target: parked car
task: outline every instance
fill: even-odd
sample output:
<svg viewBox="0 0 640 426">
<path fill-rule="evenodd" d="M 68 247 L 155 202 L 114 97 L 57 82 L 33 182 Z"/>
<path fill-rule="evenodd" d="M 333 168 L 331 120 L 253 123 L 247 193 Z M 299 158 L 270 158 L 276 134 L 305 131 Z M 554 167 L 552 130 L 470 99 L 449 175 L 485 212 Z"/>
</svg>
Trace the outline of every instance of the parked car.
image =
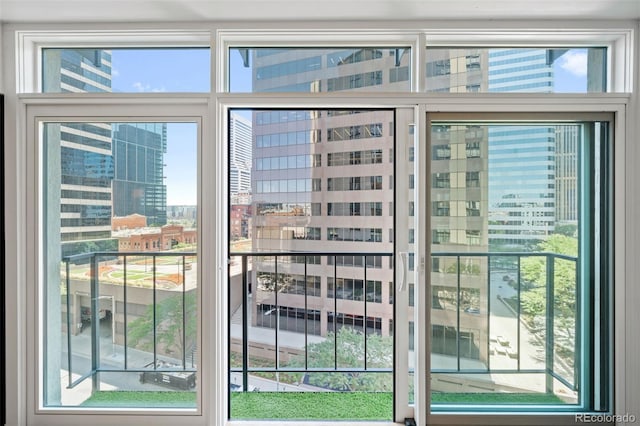
<svg viewBox="0 0 640 426">
<path fill-rule="evenodd" d="M 88 323 L 92 322 L 91 321 L 92 313 L 91 308 L 87 307 L 82 307 L 81 310 L 81 321 Z M 100 309 L 98 312 L 98 320 L 106 319 L 107 315 L 107 310 L 105 309 Z"/>
<path fill-rule="evenodd" d="M 191 371 L 163 371 L 160 369 L 179 368 L 181 366 L 168 363 L 164 361 L 157 361 L 155 368 L 157 369 L 142 372 L 139 377 L 140 383 L 153 383 L 176 389 L 185 390 L 189 390 L 195 388 L 196 384 L 196 373 Z M 144 366 L 146 367 L 144 368 L 153 367 L 154 363 L 152 362 Z"/>
</svg>

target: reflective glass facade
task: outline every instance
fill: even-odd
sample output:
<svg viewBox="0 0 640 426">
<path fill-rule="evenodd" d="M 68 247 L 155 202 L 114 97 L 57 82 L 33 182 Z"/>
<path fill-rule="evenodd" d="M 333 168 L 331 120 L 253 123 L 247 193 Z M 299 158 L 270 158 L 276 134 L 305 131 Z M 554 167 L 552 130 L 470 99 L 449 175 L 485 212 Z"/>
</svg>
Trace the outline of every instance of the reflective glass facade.
<svg viewBox="0 0 640 426">
<path fill-rule="evenodd" d="M 607 49 L 602 47 L 573 48 L 465 48 L 431 47 L 427 46 L 426 79 L 426 90 L 430 92 L 462 93 L 481 92 L 558 93 L 591 93 L 606 92 L 607 59 Z"/>
<path fill-rule="evenodd" d="M 47 141 L 60 140 L 63 159 L 62 192 L 61 196 L 63 207 L 66 211 L 62 213 L 62 241 L 86 242 L 81 244 L 63 244 L 63 254 L 72 254 L 84 251 L 88 248 L 108 250 L 117 248 L 117 241 L 111 238 L 111 217 L 139 214 L 147 217 L 147 223 L 151 225 L 163 225 L 167 223 L 166 206 L 166 187 L 163 180 L 163 166 L 166 147 L 167 123 L 121 124 L 83 123 L 66 123 L 48 126 Z M 43 49 L 43 92 L 113 92 L 112 51 L 101 49 Z M 80 220 L 87 210 L 64 207 L 68 202 L 72 207 L 74 198 L 82 199 L 78 203 L 85 206 L 89 199 L 99 208 L 92 209 L 92 215 L 101 214 L 100 220 Z"/>
<path fill-rule="evenodd" d="M 410 91 L 410 48 L 403 46 L 389 48 L 363 47 L 330 49 L 326 48 L 263 48 L 247 47 L 230 49 L 230 54 L 233 58 L 229 70 L 231 92 L 329 92 L 351 90 L 382 91 Z M 252 70 L 253 81 L 250 85 L 235 78 L 242 67 Z"/>
<path fill-rule="evenodd" d="M 115 178 L 113 184 L 113 216 L 124 216 L 135 214 L 146 216 L 148 225 L 160 226 L 167 223 L 166 202 L 166 187 L 163 180 L 164 170 L 163 159 L 167 148 L 166 123 L 119 123 L 113 125 L 113 156 L 116 165 Z"/>
<path fill-rule="evenodd" d="M 480 158 L 482 144 L 488 143 L 489 162 L 486 176 L 469 169 L 464 176 L 466 187 L 488 188 L 489 224 L 489 243 L 493 250 L 518 249 L 533 245 L 552 232 L 556 223 L 575 225 L 577 206 L 575 180 L 577 171 L 572 167 L 578 135 L 570 126 L 536 126 L 511 128 L 507 126 L 479 128 L 468 128 L 466 132 L 466 158 Z M 606 62 L 603 58 L 607 50 L 603 48 L 564 49 L 525 48 L 427 48 L 427 90 L 435 92 L 513 92 L 543 93 L 566 92 L 600 92 L 605 90 Z M 433 132 L 432 160 L 452 160 L 451 148 L 447 141 L 447 133 Z M 454 188 L 457 183 L 444 171 L 433 174 L 433 188 Z M 512 190 L 512 179 L 525 169 L 531 178 L 519 186 L 522 192 L 516 195 Z M 443 214 L 442 205 L 435 213 Z"/>
</svg>

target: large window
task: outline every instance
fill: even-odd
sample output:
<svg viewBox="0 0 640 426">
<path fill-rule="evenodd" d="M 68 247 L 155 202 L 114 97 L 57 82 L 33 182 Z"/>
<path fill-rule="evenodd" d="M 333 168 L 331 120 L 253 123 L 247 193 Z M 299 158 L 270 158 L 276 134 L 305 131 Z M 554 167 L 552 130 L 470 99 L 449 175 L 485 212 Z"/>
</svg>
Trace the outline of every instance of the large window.
<svg viewBox="0 0 640 426">
<path fill-rule="evenodd" d="M 412 417 L 421 425 L 471 420 L 491 424 L 494 414 L 514 424 L 533 412 L 562 423 L 575 413 L 612 413 L 620 358 L 614 359 L 613 299 L 623 271 L 612 251 L 623 252 L 624 210 L 624 118 L 629 99 L 605 92 L 629 88 L 628 69 L 619 64 L 623 44 L 581 32 L 571 40 L 520 44 L 517 39 L 488 43 L 435 34 L 412 30 L 315 34 L 216 31 L 214 59 L 207 34 L 197 42 L 157 43 L 150 31 L 144 40 L 95 43 L 99 30 L 84 43 L 36 43 L 16 57 L 25 62 L 37 56 L 39 66 L 16 66 L 26 74 L 17 91 L 29 92 L 16 103 L 21 116 L 15 170 L 18 232 L 15 261 L 7 267 L 8 278 L 16 277 L 20 339 L 11 337 L 26 361 L 17 363 L 19 408 L 33 425 L 136 423 L 201 425 L 240 420 L 344 420 L 401 422 Z"/>
<path fill-rule="evenodd" d="M 610 326 L 610 318 L 602 314 L 609 309 L 611 293 L 610 267 L 594 266 L 594 259 L 610 259 L 612 251 L 608 238 L 612 225 L 607 219 L 611 205 L 610 121 L 548 121 L 520 123 L 499 121 L 501 114 L 495 114 L 496 121 L 474 126 L 472 133 L 466 121 L 431 121 L 432 144 L 440 144 L 444 132 L 449 134 L 450 160 L 433 159 L 431 166 L 436 175 L 441 170 L 466 170 L 452 186 L 431 186 L 431 198 L 448 200 L 435 202 L 431 211 L 433 269 L 431 273 L 431 406 L 434 411 L 489 406 L 494 410 L 512 410 L 512 404 L 527 405 L 531 411 L 553 406 L 555 410 L 596 411 L 609 409 L 610 372 L 605 368 L 611 356 L 610 336 L 597 332 Z M 466 147 L 469 137 L 476 138 L 483 135 L 471 157 Z"/>
<path fill-rule="evenodd" d="M 76 406 L 111 407 L 131 406 L 130 395 L 139 395 L 137 406 L 178 407 L 195 408 L 198 370 L 198 312 L 197 147 L 197 125 L 193 123 L 147 122 L 43 122 L 40 138 L 42 172 L 40 184 L 43 214 L 40 226 L 43 231 L 41 292 L 43 301 L 41 348 L 47 355 L 43 364 L 42 404 L 46 407 Z"/>
</svg>

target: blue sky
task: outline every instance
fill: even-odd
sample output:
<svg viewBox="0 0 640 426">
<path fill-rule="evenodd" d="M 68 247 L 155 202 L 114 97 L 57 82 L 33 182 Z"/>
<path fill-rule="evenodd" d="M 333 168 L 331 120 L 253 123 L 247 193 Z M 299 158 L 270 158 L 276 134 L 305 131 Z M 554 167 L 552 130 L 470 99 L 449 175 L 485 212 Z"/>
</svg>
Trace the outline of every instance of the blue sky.
<svg viewBox="0 0 640 426">
<path fill-rule="evenodd" d="M 209 49 L 115 49 L 112 53 L 112 84 L 114 92 L 210 92 L 210 54 Z"/>
<path fill-rule="evenodd" d="M 211 88 L 210 49 L 182 49 L 112 49 L 112 88 L 114 92 L 133 93 L 150 92 L 154 93 L 171 92 L 183 92 L 209 93 Z M 167 123 L 167 153 L 165 157 L 165 183 L 167 187 L 167 205 L 195 205 L 197 201 L 197 125 L 193 123 Z M 251 92 L 251 68 L 244 68 L 240 55 L 235 50 L 231 55 L 231 68 L 235 71 L 230 85 L 234 92 Z M 244 111 L 244 115 L 250 119 L 250 113 Z"/>
<path fill-rule="evenodd" d="M 209 49 L 168 49 L 125 50 L 112 50 L 112 87 L 114 92 L 210 92 L 210 60 Z M 197 205 L 197 123 L 167 123 L 167 152 L 165 156 L 165 183 L 167 187 L 167 205 Z"/>
<path fill-rule="evenodd" d="M 252 84 L 252 67 L 245 67 L 241 56 L 237 50 L 232 50 L 229 57 L 230 69 L 233 73 L 230 77 L 230 91 L 238 93 L 251 92 Z"/>
<path fill-rule="evenodd" d="M 211 88 L 210 49 L 181 49 L 116 49 L 112 51 L 112 86 L 114 92 L 209 92 Z M 167 151 L 165 158 L 166 169 L 167 201 L 168 205 L 195 205 L 197 198 L 197 125 L 193 123 L 169 123 L 167 129 L 168 136 Z M 587 53 L 586 49 L 573 49 L 554 62 L 555 92 L 576 93 L 586 92 L 586 67 Z M 238 51 L 232 50 L 230 56 L 230 69 L 234 71 L 230 81 L 230 92 L 250 92 L 252 69 L 244 67 Z"/>
<path fill-rule="evenodd" d="M 554 84 L 556 92 L 569 93 L 585 93 L 587 90 L 587 49 L 571 49 L 554 62 Z"/>
</svg>

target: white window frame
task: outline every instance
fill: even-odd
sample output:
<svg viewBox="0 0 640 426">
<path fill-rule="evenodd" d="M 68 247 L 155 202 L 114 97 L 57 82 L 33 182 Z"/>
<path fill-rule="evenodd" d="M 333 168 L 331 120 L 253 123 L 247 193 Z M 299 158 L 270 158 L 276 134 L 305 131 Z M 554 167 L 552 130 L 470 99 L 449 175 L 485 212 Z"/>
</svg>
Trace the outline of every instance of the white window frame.
<svg viewBox="0 0 640 426">
<path fill-rule="evenodd" d="M 415 77 L 419 70 L 418 66 L 419 62 L 421 40 L 420 33 L 415 31 L 379 31 L 353 30 L 349 31 L 339 30 L 328 31 L 308 30 L 287 31 L 279 30 L 229 30 L 225 29 L 217 31 L 215 38 L 219 47 L 216 52 L 217 56 L 217 64 L 216 73 L 219 77 L 216 81 L 216 88 L 219 93 L 228 92 L 229 82 L 229 50 L 235 47 L 257 48 L 262 47 L 313 48 L 325 48 L 372 47 L 380 48 L 411 47 L 411 85 L 407 93 L 419 91 Z"/>
<path fill-rule="evenodd" d="M 626 259 L 618 254 L 625 252 L 625 239 L 620 236 L 626 235 L 627 227 L 624 219 L 628 206 L 625 193 L 629 182 L 625 166 L 628 147 L 625 132 L 627 125 L 627 106 L 630 96 L 622 94 L 603 98 L 586 99 L 575 96 L 554 96 L 552 102 L 545 100 L 543 95 L 518 99 L 506 97 L 501 101 L 492 96 L 479 96 L 485 100 L 481 105 L 467 102 L 469 98 L 461 102 L 444 97 L 442 103 L 422 105 L 423 113 L 455 114 L 464 113 L 478 117 L 484 114 L 488 117 L 496 117 L 508 110 L 508 114 L 529 113 L 535 121 L 537 112 L 546 118 L 553 117 L 554 112 L 561 116 L 588 120 L 589 113 L 613 113 L 610 144 L 612 148 L 614 168 L 612 172 L 614 214 L 612 218 L 614 225 L 614 240 L 610 249 L 616 254 L 611 270 L 614 277 L 612 306 L 617 306 L 609 321 L 615 324 L 615 329 L 611 324 L 609 330 L 612 334 L 613 349 L 610 362 L 612 366 L 610 396 L 613 406 L 609 408 L 614 413 L 628 413 L 631 407 L 626 405 L 626 373 L 624 368 L 625 338 L 625 297 L 627 282 L 625 272 L 627 265 Z M 519 413 L 505 412 L 498 416 L 494 413 L 462 412 L 453 411 L 432 413 L 427 406 L 427 424 L 449 425 L 460 424 L 495 425 L 529 425 L 534 426 L 543 424 L 564 425 L 576 425 L 576 412 L 558 413 L 527 413 L 525 409 Z M 420 179 L 429 179 L 427 167 L 422 167 Z M 430 318 L 425 314 L 426 328 L 430 328 Z M 428 303 L 432 300 L 429 294 L 419 296 L 428 299 L 423 302 Z M 430 276 L 427 276 L 427 288 L 430 289 Z M 430 203 L 428 194 L 425 198 L 427 207 Z M 598 424 L 612 424 L 606 421 Z M 428 129 L 424 128 L 425 136 Z M 430 372 L 430 366 L 425 369 Z M 421 155 L 428 155 L 425 151 Z M 431 238 L 428 233 L 426 239 Z M 428 336 L 424 339 L 428 342 Z"/>
<path fill-rule="evenodd" d="M 303 108 L 312 109 L 334 108 L 345 109 L 371 108 L 413 110 L 415 122 L 417 110 L 416 105 L 408 104 L 402 97 L 366 96 L 367 103 L 354 103 L 353 94 L 340 94 L 322 102 L 299 93 L 286 97 L 279 95 L 262 96 L 259 102 L 251 102 L 246 96 L 220 95 L 219 99 L 216 126 L 218 133 L 217 140 L 224 142 L 217 144 L 217 158 L 224 159 L 229 157 L 227 116 L 230 109 L 247 109 L 263 107 L 267 104 L 270 108 L 281 109 Z M 220 217 L 217 223 L 224 229 L 228 229 L 228 217 L 223 213 L 229 210 L 226 177 L 228 173 L 228 163 L 223 160 L 222 164 L 218 163 L 217 177 L 220 184 L 216 186 L 216 205 L 225 207 L 217 209 Z M 218 335 L 224 338 L 218 341 L 217 348 L 224 348 L 215 352 L 215 365 L 224 365 L 224 372 L 228 371 L 228 355 L 226 350 L 229 346 L 227 332 L 228 306 L 224 302 L 224 307 L 217 306 L 218 311 L 223 320 L 218 323 Z M 228 253 L 229 244 L 225 236 L 217 241 L 217 255 L 215 259 L 215 267 L 219 274 L 216 282 L 226 282 L 229 276 Z M 414 409 L 408 403 L 408 392 L 400 390 L 394 394 L 396 422 L 401 422 L 405 417 L 414 417 Z M 395 356 L 396 361 L 406 359 L 408 348 L 408 334 L 401 336 L 396 335 Z M 395 188 L 397 204 L 408 208 L 408 200 L 402 201 L 402 194 L 408 194 L 408 179 L 397 179 Z M 227 411 L 229 394 L 224 397 L 224 411 L 222 415 L 226 425 L 240 425 L 267 424 L 263 422 L 236 420 L 226 420 L 229 416 Z M 216 286 L 217 301 L 229 301 L 227 286 Z M 406 229 L 409 217 L 397 212 L 396 223 L 399 229 Z M 394 322 L 406 324 L 408 320 L 406 307 L 397 312 Z M 408 387 L 408 377 L 402 376 L 402 372 L 409 367 L 398 368 L 400 375 L 395 383 L 405 383 Z M 396 233 L 398 247 L 407 242 L 408 235 Z M 225 377 L 215 385 L 217 389 L 228 389 L 229 385 Z M 414 282 L 418 282 L 420 274 L 424 278 L 424 271 L 414 268 Z M 402 145 L 404 141 L 398 137 L 395 143 L 398 151 L 406 152 Z M 396 281 L 401 280 L 400 265 L 398 263 L 395 271 Z M 326 422 L 305 421 L 304 424 L 310 426 L 326 424 Z M 404 163 L 402 155 L 396 154 L 395 160 Z M 403 114 L 398 114 L 398 121 L 395 128 L 404 123 L 399 122 Z M 378 426 L 397 423 L 375 422 Z M 416 350 L 416 363 L 422 362 Z M 361 426 L 368 422 L 353 422 Z M 408 305 L 408 295 L 403 302 Z M 415 376 L 419 375 L 417 365 Z M 420 232 L 416 225 L 416 235 Z"/>
<path fill-rule="evenodd" d="M 207 29 L 169 30 L 144 29 L 138 30 L 104 30 L 78 29 L 76 30 L 55 30 L 41 31 L 33 30 L 17 31 L 15 35 L 16 41 L 16 93 L 42 93 L 42 50 L 46 48 L 103 48 L 107 49 L 112 47 L 131 48 L 146 48 L 211 47 L 211 31 Z"/>
<path fill-rule="evenodd" d="M 46 99 L 36 96 L 25 95 L 20 98 L 25 115 L 25 134 L 27 143 L 25 193 L 31 195 L 26 198 L 27 218 L 26 251 L 33 254 L 26 276 L 25 302 L 27 312 L 35 312 L 35 318 L 26 317 L 25 334 L 33 338 L 26 339 L 26 369 L 24 379 L 32 397 L 27 399 L 27 425 L 65 425 L 95 423 L 100 424 L 101 416 L 117 413 L 122 422 L 135 423 L 141 414 L 155 425 L 171 425 L 175 423 L 171 416 L 180 415 L 185 425 L 207 425 L 212 409 L 210 403 L 213 392 L 207 385 L 213 381 L 202 377 L 214 377 L 217 373 L 207 362 L 199 361 L 198 380 L 200 391 L 198 395 L 196 409 L 86 409 L 74 407 L 45 407 L 41 405 L 44 348 L 42 342 L 45 331 L 42 327 L 41 307 L 44 301 L 42 291 L 46 278 L 43 272 L 43 262 L 40 254 L 44 251 L 44 235 L 40 225 L 43 216 L 41 161 L 46 159 L 40 151 L 40 127 L 47 122 L 181 122 L 196 123 L 198 127 L 198 228 L 201 238 L 198 249 L 199 260 L 210 258 L 212 251 L 212 242 L 219 238 L 218 232 L 210 223 L 202 220 L 202 208 L 207 196 L 202 188 L 202 183 L 212 179 L 212 169 L 203 166 L 203 157 L 212 155 L 212 146 L 202 142 L 209 139 L 207 120 L 209 101 L 208 95 L 181 96 L 145 96 L 141 97 L 115 96 L 106 101 L 103 97 L 85 96 L 72 99 L 61 97 L 50 97 Z M 215 320 L 210 309 L 202 309 L 202 300 L 211 298 L 211 287 L 198 285 L 198 346 L 203 347 L 202 335 L 211 335 L 211 325 Z M 210 263 L 199 261 L 198 282 L 202 283 L 202 277 L 212 274 Z"/>
<path fill-rule="evenodd" d="M 86 24 L 70 30 L 4 25 L 5 65 L 7 116 L 7 205 L 16 205 L 15 212 L 7 212 L 7 247 L 16 247 L 15 253 L 7 254 L 7 283 L 14 282 L 16 287 L 7 285 L 7 323 L 17 325 L 7 331 L 7 347 L 16 349 L 7 353 L 7 388 L 16 390 L 7 397 L 7 424 L 112 424 L 114 419 L 107 416 L 72 414 L 36 415 L 33 383 L 25 380 L 36 356 L 29 353 L 29 331 L 34 331 L 35 324 L 28 308 L 33 302 L 35 236 L 30 228 L 37 219 L 28 208 L 35 200 L 29 199 L 28 184 L 33 184 L 33 152 L 27 151 L 27 132 L 35 117 L 29 109 L 51 108 L 51 118 L 56 116 L 55 110 L 67 102 L 69 107 L 87 102 L 114 114 L 98 114 L 92 118 L 117 118 L 115 111 L 123 105 L 131 108 L 132 116 L 151 119 L 147 114 L 138 112 L 146 105 L 163 117 L 176 117 L 168 112 L 173 104 L 201 96 L 132 94 L 124 96 L 109 94 L 90 100 L 87 94 L 76 96 L 27 95 L 18 99 L 15 94 L 33 92 L 39 86 L 39 52 L 42 47 L 72 46 L 168 45 L 171 35 L 188 34 L 177 45 L 194 45 L 194 36 L 200 44 L 214 32 L 220 49 L 212 56 L 212 93 L 205 96 L 207 113 L 201 114 L 203 138 L 201 158 L 214 158 L 216 170 L 202 168 L 201 183 L 212 184 L 216 191 L 202 191 L 199 208 L 216 205 L 224 196 L 225 162 L 221 145 L 226 145 L 225 110 L 231 107 L 309 107 L 349 105 L 355 107 L 387 106 L 416 108 L 417 138 L 423 142 L 426 131 L 424 120 L 427 111 L 468 112 L 526 111 L 563 112 L 609 111 L 616 115 L 615 128 L 615 193 L 615 251 L 620 254 L 635 246 L 624 238 L 627 230 L 626 215 L 634 211 L 633 203 L 626 200 L 636 174 L 625 174 L 626 164 L 635 164 L 624 154 L 635 151 L 626 145 L 633 136 L 633 120 L 638 114 L 628 95 L 610 93 L 590 95 L 477 94 L 450 96 L 423 93 L 424 51 L 426 45 L 451 45 L 459 36 L 457 45 L 470 45 L 468 40 L 491 41 L 491 45 L 527 46 L 527 39 L 539 47 L 542 40 L 551 45 L 575 45 L 582 36 L 583 44 L 610 42 L 610 91 L 634 93 L 634 70 L 635 23 L 617 23 L 596 28 L 590 23 L 567 23 L 568 30 L 560 31 L 546 23 L 505 24 L 506 28 L 495 30 L 483 28 L 475 20 L 467 25 L 463 22 L 446 24 L 435 22 L 416 25 L 409 31 L 404 23 L 389 23 L 390 29 L 370 31 L 334 30 L 335 24 L 318 25 L 316 29 L 277 31 L 272 28 L 288 27 L 291 23 L 275 23 L 268 28 L 201 30 L 188 31 L 146 27 L 141 31 L 126 25 L 112 25 L 110 30 L 96 31 Z M 225 52 L 233 45 L 299 45 L 345 46 L 344 36 L 354 45 L 399 45 L 399 40 L 412 43 L 412 92 L 387 96 L 365 94 L 288 94 L 276 97 L 269 94 L 226 94 L 228 79 Z M 211 387 L 202 387 L 202 416 L 179 417 L 186 424 L 223 424 L 262 425 L 266 422 L 238 422 L 226 420 L 226 398 L 219 398 L 217 390 L 226 382 L 225 333 L 226 315 L 204 318 L 208 309 L 203 307 L 202 334 L 212 339 L 203 339 L 202 362 L 213 366 L 210 371 L 201 370 L 202 375 L 209 374 Z M 628 336 L 625 294 L 638 294 L 627 287 L 625 276 L 634 272 L 619 254 L 615 261 L 615 387 L 615 414 L 623 414 L 633 409 L 625 377 L 625 367 L 634 357 L 626 352 Z M 575 424 L 573 416 L 527 415 L 428 414 L 429 408 L 423 398 L 416 401 L 419 425 L 426 421 L 444 424 L 535 424 L 547 423 Z M 201 257 L 216 259 L 207 276 L 225 280 L 222 239 L 215 238 L 228 222 L 224 212 L 218 210 L 214 221 L 201 223 Z M 104 411 L 115 416 L 120 424 L 143 424 L 140 417 L 122 415 L 122 409 Z M 149 424 L 174 424 L 177 419 L 171 415 L 148 418 Z M 209 293 L 212 307 L 221 308 L 226 300 Z M 424 336 L 415 350 L 426 353 L 426 331 L 415 331 Z M 428 243 L 416 237 L 419 252 L 428 254 Z M 424 310 L 418 314 L 420 323 L 428 324 Z M 425 159 L 426 153 L 416 148 L 415 158 Z M 146 42 L 134 41 L 142 32 L 148 38 Z M 542 28 L 528 31 L 514 30 L 519 27 Z M 307 422 L 308 426 L 330 424 L 326 422 Z M 425 188 L 420 188 L 420 199 L 426 200 Z M 369 28 L 379 28 L 381 23 L 370 23 Z M 208 239 L 216 244 L 209 247 L 203 242 Z M 426 176 L 415 177 L 417 181 L 425 182 Z M 425 302 L 424 295 L 415 294 Z"/>
<path fill-rule="evenodd" d="M 461 31 L 448 29 L 430 30 L 425 34 L 425 45 L 429 47 L 509 48 L 526 47 L 537 48 L 565 46 L 570 47 L 607 47 L 607 77 L 606 81 L 607 93 L 631 93 L 634 87 L 633 66 L 635 59 L 633 51 L 634 32 L 629 29 L 596 28 L 590 29 L 577 29 L 569 28 L 559 33 L 557 28 L 532 30 L 525 28 L 519 30 L 507 29 L 465 29 Z"/>
</svg>

